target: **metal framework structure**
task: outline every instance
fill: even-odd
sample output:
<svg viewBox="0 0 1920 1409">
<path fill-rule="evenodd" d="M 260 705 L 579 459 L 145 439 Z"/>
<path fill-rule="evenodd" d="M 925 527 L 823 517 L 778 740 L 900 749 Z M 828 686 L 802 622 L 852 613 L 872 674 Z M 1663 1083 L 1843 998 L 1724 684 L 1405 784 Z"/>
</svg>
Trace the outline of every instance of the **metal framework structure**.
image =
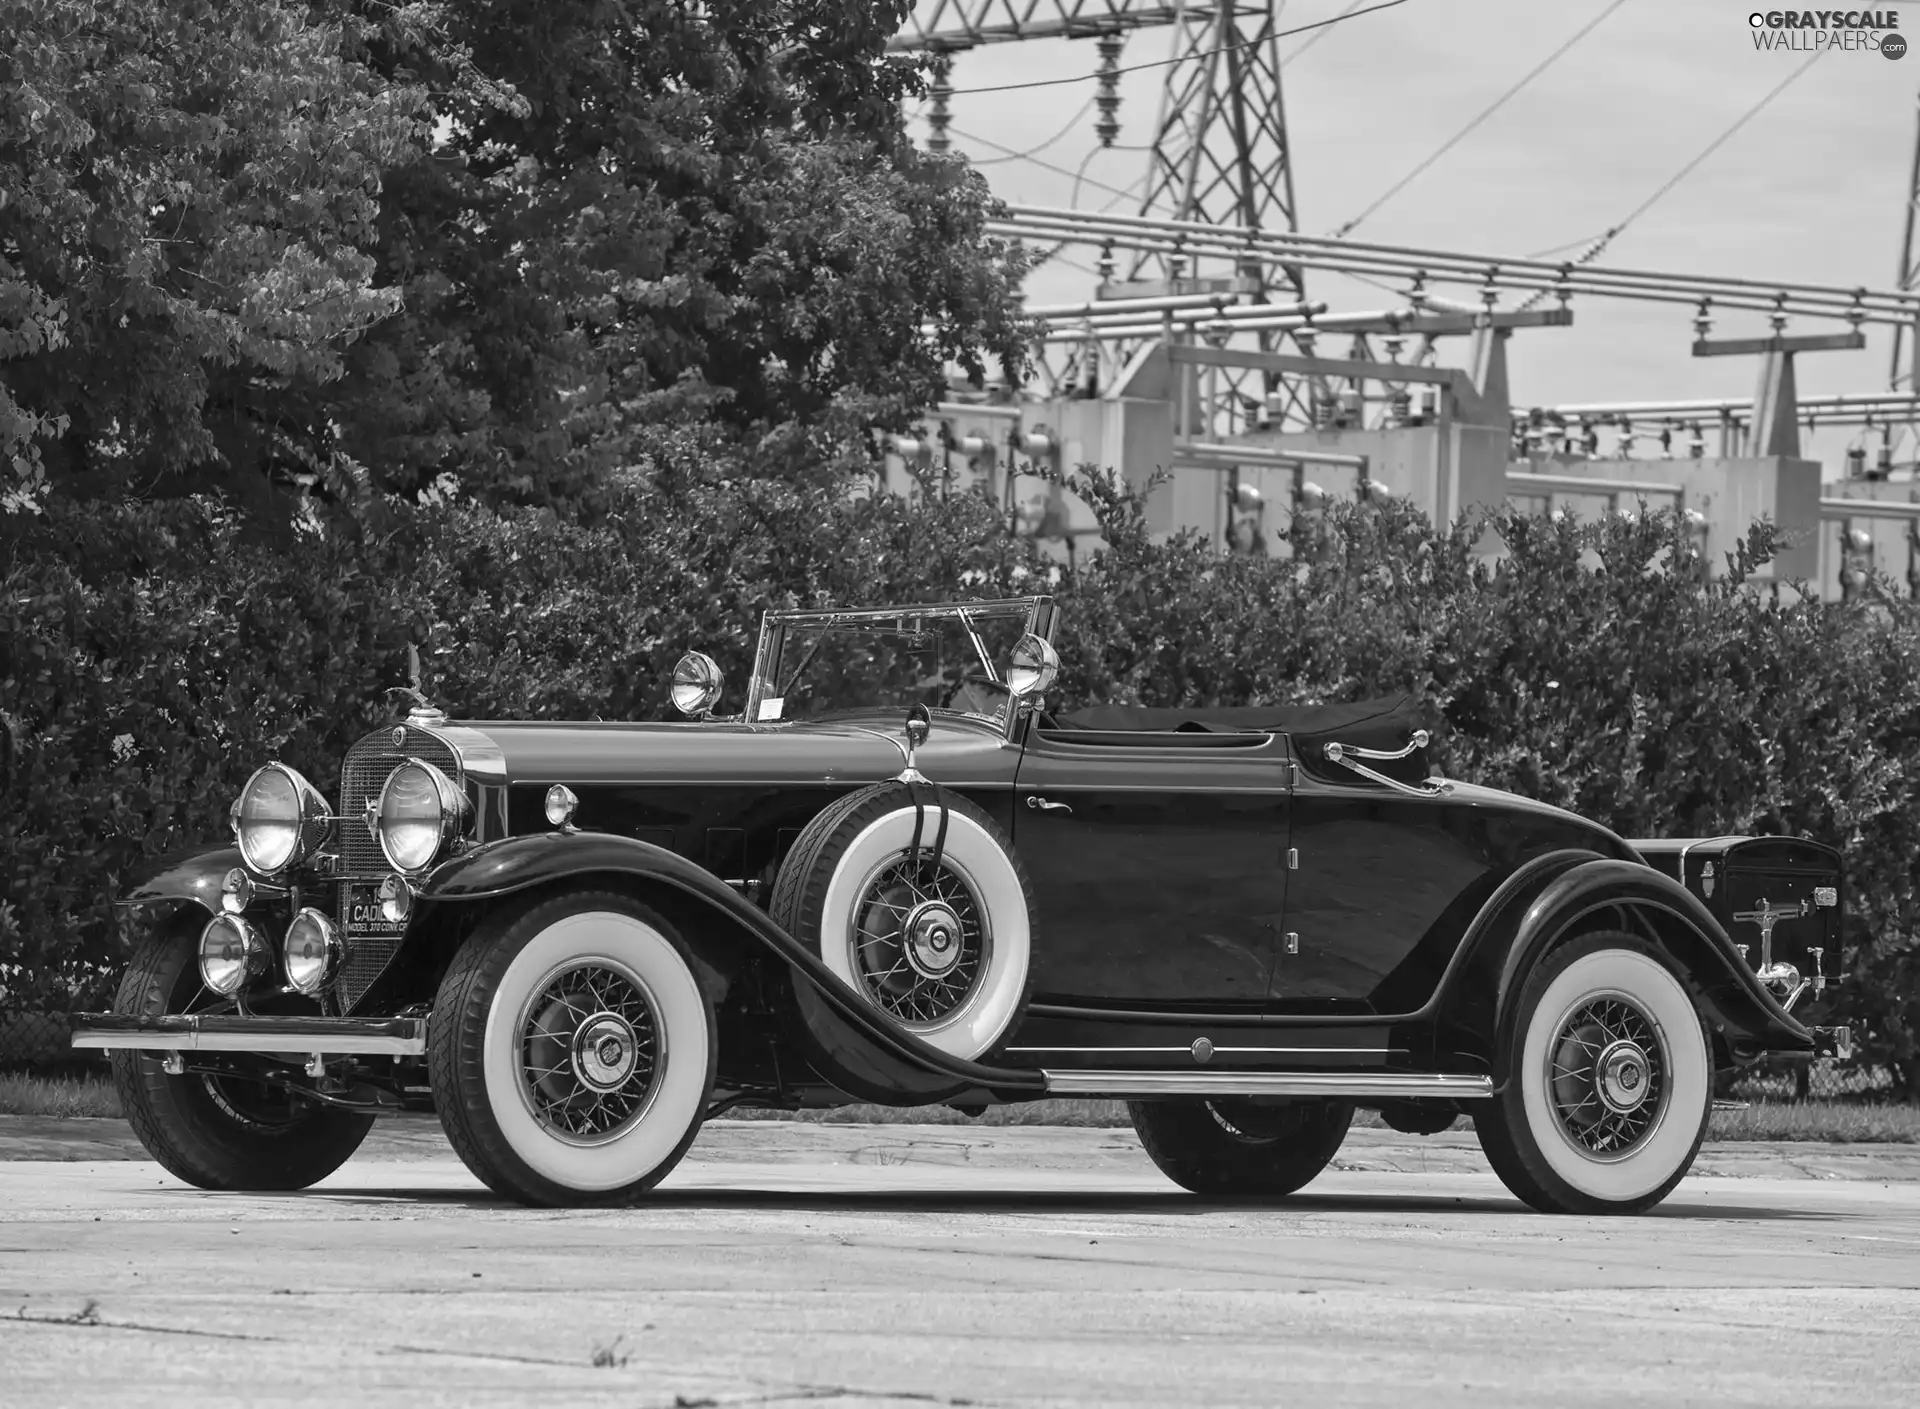
<svg viewBox="0 0 1920 1409">
<path fill-rule="evenodd" d="M 1903 291 L 1912 291 L 1920 286 L 1920 259 L 1916 250 L 1916 216 L 1920 214 L 1920 122 L 1917 122 L 1914 149 L 1906 197 L 1902 242 L 1896 284 Z M 1889 385 L 1898 389 L 1903 383 L 1911 389 L 1919 389 L 1912 364 L 1903 372 L 1901 365 L 1903 346 L 1910 330 L 1897 327 L 1894 336 Z M 1912 355 L 1920 359 L 1920 329 L 1911 330 L 1915 339 Z"/>
<path fill-rule="evenodd" d="M 953 90 L 945 81 L 952 54 L 988 44 L 1047 38 L 1101 37 L 1107 63 L 1102 82 L 1109 90 L 1119 36 L 1133 30 L 1161 26 L 1172 30 L 1173 42 L 1149 154 L 1148 179 L 1138 213 L 1181 220 L 1291 231 L 1296 228 L 1294 192 L 1277 51 L 1277 16 L 1285 0 L 1014 0 L 923 0 L 889 45 L 895 52 L 930 52 L 942 59 L 935 91 L 936 109 Z M 1258 260 L 1244 270 L 1229 260 L 1227 274 L 1242 273 L 1255 282 L 1248 291 L 1264 296 L 1268 277 L 1278 274 L 1284 298 L 1298 298 L 1304 291 L 1298 270 Z M 1186 274 L 1143 252 L 1131 261 L 1126 278 L 1137 285 L 1153 262 L 1163 278 L 1158 287 L 1130 292 L 1177 292 L 1174 282 Z"/>
</svg>

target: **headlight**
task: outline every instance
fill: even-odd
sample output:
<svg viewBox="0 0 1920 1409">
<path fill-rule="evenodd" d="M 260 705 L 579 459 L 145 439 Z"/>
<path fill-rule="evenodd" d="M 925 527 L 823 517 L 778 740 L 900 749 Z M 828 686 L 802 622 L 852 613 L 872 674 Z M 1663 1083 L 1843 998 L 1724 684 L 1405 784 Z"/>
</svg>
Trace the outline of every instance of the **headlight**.
<svg viewBox="0 0 1920 1409">
<path fill-rule="evenodd" d="M 432 864 L 444 847 L 462 830 L 467 810 L 467 798 L 442 771 L 418 759 L 410 759 L 393 769 L 377 801 L 375 831 L 385 857 L 396 870 L 405 873 L 417 873 Z"/>
<path fill-rule="evenodd" d="M 269 966 L 268 948 L 264 938 L 252 924 L 238 915 L 222 914 L 212 919 L 203 930 L 199 947 L 199 966 L 202 979 L 207 988 L 222 996 L 232 995 L 250 979 L 264 975 Z"/>
<path fill-rule="evenodd" d="M 720 697 L 723 687 L 723 678 L 717 664 L 706 654 L 690 651 L 677 662 L 672 678 L 670 694 L 674 707 L 685 715 L 707 717 Z"/>
<path fill-rule="evenodd" d="M 304 906 L 296 915 L 286 934 L 283 949 L 283 966 L 289 985 L 301 993 L 311 996 L 316 994 L 337 974 L 345 956 L 345 945 L 336 925 L 323 912 Z"/>
<path fill-rule="evenodd" d="M 256 771 L 230 809 L 231 826 L 244 861 L 254 871 L 270 877 L 307 860 L 326 842 L 333 828 L 333 813 L 320 793 L 296 771 L 277 762 Z"/>
</svg>

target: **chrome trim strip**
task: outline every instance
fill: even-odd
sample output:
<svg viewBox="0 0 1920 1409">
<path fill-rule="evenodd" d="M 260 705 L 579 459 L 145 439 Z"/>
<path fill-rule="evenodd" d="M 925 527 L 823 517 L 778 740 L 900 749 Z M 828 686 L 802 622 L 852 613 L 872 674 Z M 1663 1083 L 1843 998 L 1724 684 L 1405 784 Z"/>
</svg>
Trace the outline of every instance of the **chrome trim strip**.
<svg viewBox="0 0 1920 1409">
<path fill-rule="evenodd" d="M 1392 1055 L 1409 1049 L 1357 1047 L 1295 1047 L 1227 1046 L 1216 1045 L 1211 1048 L 1214 1056 L 1241 1054 L 1339 1055 Z M 1087 1047 L 1053 1046 L 1014 1047 L 1006 1049 L 1011 1053 L 1031 1053 L 1054 1052 L 1084 1054 L 1113 1053 L 1144 1053 L 1191 1054 L 1191 1043 L 1171 1046 L 1107 1046 Z"/>
<path fill-rule="evenodd" d="M 170 1015 L 147 1019 L 117 1014 L 79 1014 L 75 1018 L 70 1046 L 79 1049 L 131 1049 L 135 1050 L 419 1056 L 426 1052 L 426 1020 L 417 1018 L 353 1019 Z"/>
<path fill-rule="evenodd" d="M 1199 1071 L 1187 1072 L 1067 1071 L 1043 1070 L 1050 1094 L 1100 1096 L 1245 1095 L 1342 1097 L 1351 1099 L 1484 1098 L 1494 1094 L 1491 1076 L 1408 1073 L 1263 1072 Z"/>
</svg>

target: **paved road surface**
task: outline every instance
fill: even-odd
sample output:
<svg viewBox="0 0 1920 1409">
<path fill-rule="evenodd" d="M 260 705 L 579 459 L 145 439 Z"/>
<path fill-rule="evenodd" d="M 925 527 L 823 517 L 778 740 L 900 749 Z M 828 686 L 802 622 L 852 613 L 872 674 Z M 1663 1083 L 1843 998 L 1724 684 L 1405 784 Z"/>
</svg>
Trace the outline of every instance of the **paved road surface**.
<svg viewBox="0 0 1920 1409">
<path fill-rule="evenodd" d="M 1341 1163 L 1298 1197 L 1261 1207 L 1230 1207 L 1185 1196 L 1159 1177 L 1125 1131 L 717 1124 L 646 1209 L 540 1212 L 492 1202 L 428 1128 L 389 1134 L 320 1188 L 298 1196 L 213 1196 L 189 1189 L 138 1159 L 0 1163 L 0 1400 L 10 1405 L 277 1403 L 691 1406 L 772 1405 L 1576 1405 L 1920 1405 L 1920 1186 L 1913 1163 L 1832 1151 L 1757 1176 L 1766 1152 L 1715 1151 L 1655 1216 L 1610 1220 L 1542 1218 L 1509 1199 L 1465 1141 L 1357 1132 Z"/>
</svg>

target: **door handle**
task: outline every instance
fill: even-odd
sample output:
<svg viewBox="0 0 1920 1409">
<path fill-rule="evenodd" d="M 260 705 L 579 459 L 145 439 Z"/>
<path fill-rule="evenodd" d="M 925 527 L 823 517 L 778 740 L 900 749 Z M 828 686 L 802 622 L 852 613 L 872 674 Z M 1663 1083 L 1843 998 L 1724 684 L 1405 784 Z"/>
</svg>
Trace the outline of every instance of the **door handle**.
<svg viewBox="0 0 1920 1409">
<path fill-rule="evenodd" d="M 1069 804 L 1051 801 L 1039 795 L 1029 795 L 1026 800 L 1026 805 L 1029 809 L 1053 812 L 1065 812 L 1071 814 L 1072 809 Z"/>
</svg>

